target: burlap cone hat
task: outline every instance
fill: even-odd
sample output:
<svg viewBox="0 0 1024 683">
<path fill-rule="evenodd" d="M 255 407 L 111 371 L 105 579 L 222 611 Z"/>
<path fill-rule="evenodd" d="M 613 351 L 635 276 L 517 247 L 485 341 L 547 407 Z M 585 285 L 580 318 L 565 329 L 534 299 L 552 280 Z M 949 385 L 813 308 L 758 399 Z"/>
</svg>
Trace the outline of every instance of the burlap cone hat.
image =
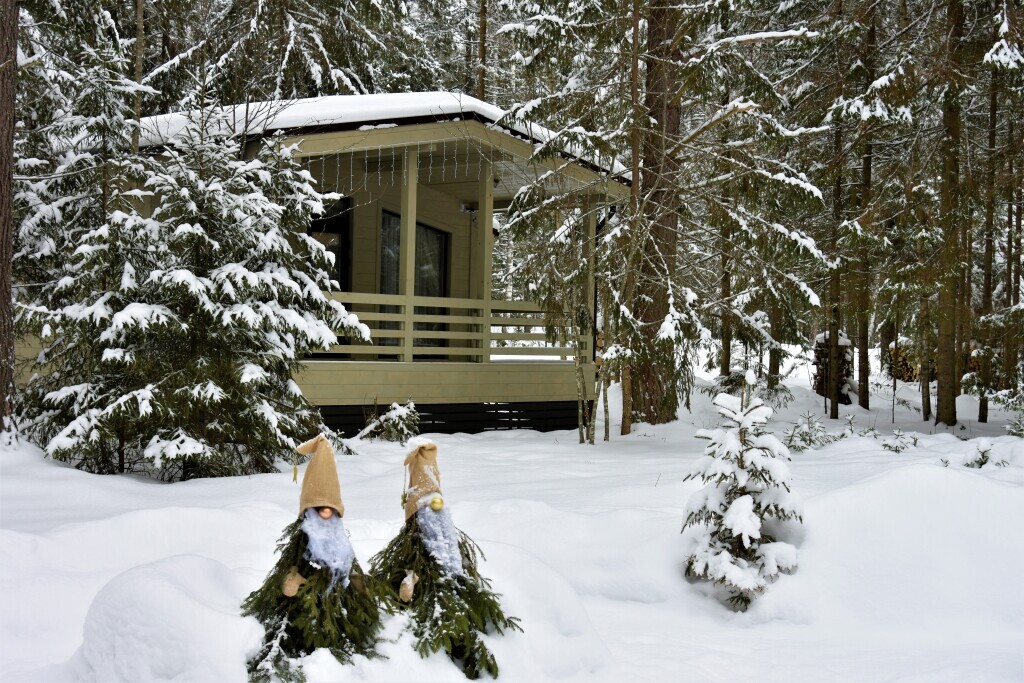
<svg viewBox="0 0 1024 683">
<path fill-rule="evenodd" d="M 408 469 L 409 476 L 406 493 L 405 516 L 407 520 L 415 514 L 420 507 L 419 503 L 421 499 L 429 500 L 434 494 L 441 495 L 439 470 L 437 464 L 437 446 L 430 442 L 421 442 L 407 457 L 404 464 Z"/>
<path fill-rule="evenodd" d="M 340 517 L 344 515 L 344 507 L 341 499 L 340 486 L 333 448 L 324 435 L 321 434 L 297 447 L 296 451 L 303 455 L 313 454 L 303 475 L 299 509 L 300 516 L 307 508 L 330 507 L 337 511 Z"/>
</svg>

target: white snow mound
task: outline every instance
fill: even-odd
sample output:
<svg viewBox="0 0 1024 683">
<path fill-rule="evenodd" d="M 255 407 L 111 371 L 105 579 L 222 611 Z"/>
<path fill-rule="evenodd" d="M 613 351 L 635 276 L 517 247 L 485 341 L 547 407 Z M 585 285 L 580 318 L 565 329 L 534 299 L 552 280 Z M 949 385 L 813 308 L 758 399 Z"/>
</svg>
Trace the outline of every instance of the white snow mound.
<svg viewBox="0 0 1024 683">
<path fill-rule="evenodd" d="M 180 555 L 132 568 L 109 581 L 96 596 L 86 615 L 82 646 L 73 658 L 73 665 L 87 678 L 95 681 L 137 683 L 143 681 L 244 681 L 246 657 L 260 646 L 263 633 L 255 619 L 239 617 L 239 604 L 245 594 L 245 587 L 236 573 L 221 563 L 200 556 Z"/>
</svg>

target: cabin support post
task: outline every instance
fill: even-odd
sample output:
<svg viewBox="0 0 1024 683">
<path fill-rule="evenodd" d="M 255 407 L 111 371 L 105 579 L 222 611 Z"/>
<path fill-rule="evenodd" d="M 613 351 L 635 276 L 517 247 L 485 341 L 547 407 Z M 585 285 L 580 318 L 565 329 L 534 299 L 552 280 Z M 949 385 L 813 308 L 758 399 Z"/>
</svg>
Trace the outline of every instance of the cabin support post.
<svg viewBox="0 0 1024 683">
<path fill-rule="evenodd" d="M 471 290 L 474 298 L 480 300 L 481 330 L 481 347 L 480 362 L 490 362 L 491 331 L 492 267 L 493 243 L 492 229 L 493 223 L 493 169 L 491 160 L 482 158 L 478 188 L 476 219 L 474 223 L 473 246 L 471 257 L 471 271 L 473 275 L 473 286 Z"/>
<path fill-rule="evenodd" d="M 399 293 L 404 297 L 403 308 L 404 315 L 403 330 L 404 330 L 402 360 L 406 362 L 413 362 L 413 328 L 415 283 L 416 225 L 417 189 L 419 161 L 417 148 L 412 147 L 405 150 L 403 163 L 404 179 L 401 190 L 400 221 L 400 254 Z"/>
<path fill-rule="evenodd" d="M 597 334 L 595 312 L 596 302 L 595 279 L 595 259 L 597 215 L 599 205 L 596 199 L 591 196 L 584 205 L 586 231 L 585 236 L 584 251 L 587 265 L 586 298 L 589 314 L 589 318 L 593 326 L 588 337 L 588 348 L 584 355 L 584 363 L 594 363 L 595 341 Z"/>
</svg>

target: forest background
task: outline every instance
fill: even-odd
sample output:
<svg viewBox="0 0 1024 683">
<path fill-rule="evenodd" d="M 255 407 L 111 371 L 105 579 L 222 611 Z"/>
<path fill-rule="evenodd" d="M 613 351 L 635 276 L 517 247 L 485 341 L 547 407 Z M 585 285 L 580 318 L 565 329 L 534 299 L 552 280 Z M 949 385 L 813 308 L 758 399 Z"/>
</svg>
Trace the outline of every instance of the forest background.
<svg viewBox="0 0 1024 683">
<path fill-rule="evenodd" d="M 1024 200 L 1024 71 L 1022 3 L 1012 0 L 850 0 L 669 2 L 589 0 L 447 2 L 380 0 L 246 0 L 0 1 L 0 314 L 2 415 L 12 415 L 15 323 L 61 285 L 62 242 L 76 243 L 65 229 L 76 220 L 84 232 L 106 223 L 115 209 L 113 168 L 131 174 L 139 148 L 138 121 L 144 116 L 217 105 L 341 94 L 442 90 L 472 94 L 557 133 L 538 156 L 567 149 L 631 171 L 630 202 L 602 212 L 597 241 L 587 245 L 572 210 L 538 212 L 574 203 L 525 187 L 505 217 L 494 264 L 497 285 L 540 301 L 588 334 L 600 327 L 606 341 L 599 382 L 622 381 L 624 434 L 634 421 L 672 421 L 692 388 L 693 367 L 701 356 L 718 368 L 722 388 L 738 388 L 749 369 L 767 398 L 784 389 L 778 378 L 786 350 L 823 340 L 831 417 L 851 386 L 862 407 L 870 402 L 868 349 L 879 345 L 901 379 L 922 378 L 922 419 L 956 425 L 956 395 L 977 393 L 983 423 L 991 400 L 1022 411 L 1024 306 L 1020 302 Z M 597 319 L 585 316 L 588 250 L 596 254 Z M 857 380 L 843 378 L 844 334 L 859 359 Z M 536 230 L 537 221 L 557 221 L 551 230 Z M 592 442 L 594 421 L 583 424 Z"/>
</svg>

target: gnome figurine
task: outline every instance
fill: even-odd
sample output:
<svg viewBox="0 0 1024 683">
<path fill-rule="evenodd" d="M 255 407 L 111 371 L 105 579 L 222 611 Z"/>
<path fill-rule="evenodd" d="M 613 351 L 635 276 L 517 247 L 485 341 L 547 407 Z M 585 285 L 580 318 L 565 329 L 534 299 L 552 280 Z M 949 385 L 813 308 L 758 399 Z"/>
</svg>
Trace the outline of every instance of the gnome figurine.
<svg viewBox="0 0 1024 683">
<path fill-rule="evenodd" d="M 305 680 L 296 659 L 311 653 L 318 648 L 328 648 L 339 661 L 346 662 L 355 654 L 370 654 L 374 649 L 381 624 L 379 602 L 387 588 L 363 573 L 357 562 L 342 520 L 344 512 L 333 448 L 322 434 L 296 448 L 300 454 L 311 456 L 302 480 L 298 519 L 286 528 L 278 544 L 279 560 L 259 589 L 250 594 L 243 604 L 243 614 L 254 616 L 266 627 L 265 645 L 249 663 L 250 681 Z"/>
<path fill-rule="evenodd" d="M 517 619 L 503 614 L 497 595 L 491 591 L 489 582 L 479 574 L 477 567 L 479 548 L 469 537 L 455 527 L 441 492 L 441 480 L 437 462 L 437 445 L 424 439 L 414 439 L 409 444 L 414 447 L 405 460 L 407 480 L 402 500 L 406 521 L 398 535 L 371 561 L 373 577 L 388 585 L 410 612 L 410 626 L 416 639 L 415 648 L 423 657 L 443 649 L 468 678 L 476 679 L 485 671 L 493 677 L 498 677 L 498 664 L 479 635 L 489 632 L 501 633 L 506 629 L 521 630 Z"/>
</svg>

